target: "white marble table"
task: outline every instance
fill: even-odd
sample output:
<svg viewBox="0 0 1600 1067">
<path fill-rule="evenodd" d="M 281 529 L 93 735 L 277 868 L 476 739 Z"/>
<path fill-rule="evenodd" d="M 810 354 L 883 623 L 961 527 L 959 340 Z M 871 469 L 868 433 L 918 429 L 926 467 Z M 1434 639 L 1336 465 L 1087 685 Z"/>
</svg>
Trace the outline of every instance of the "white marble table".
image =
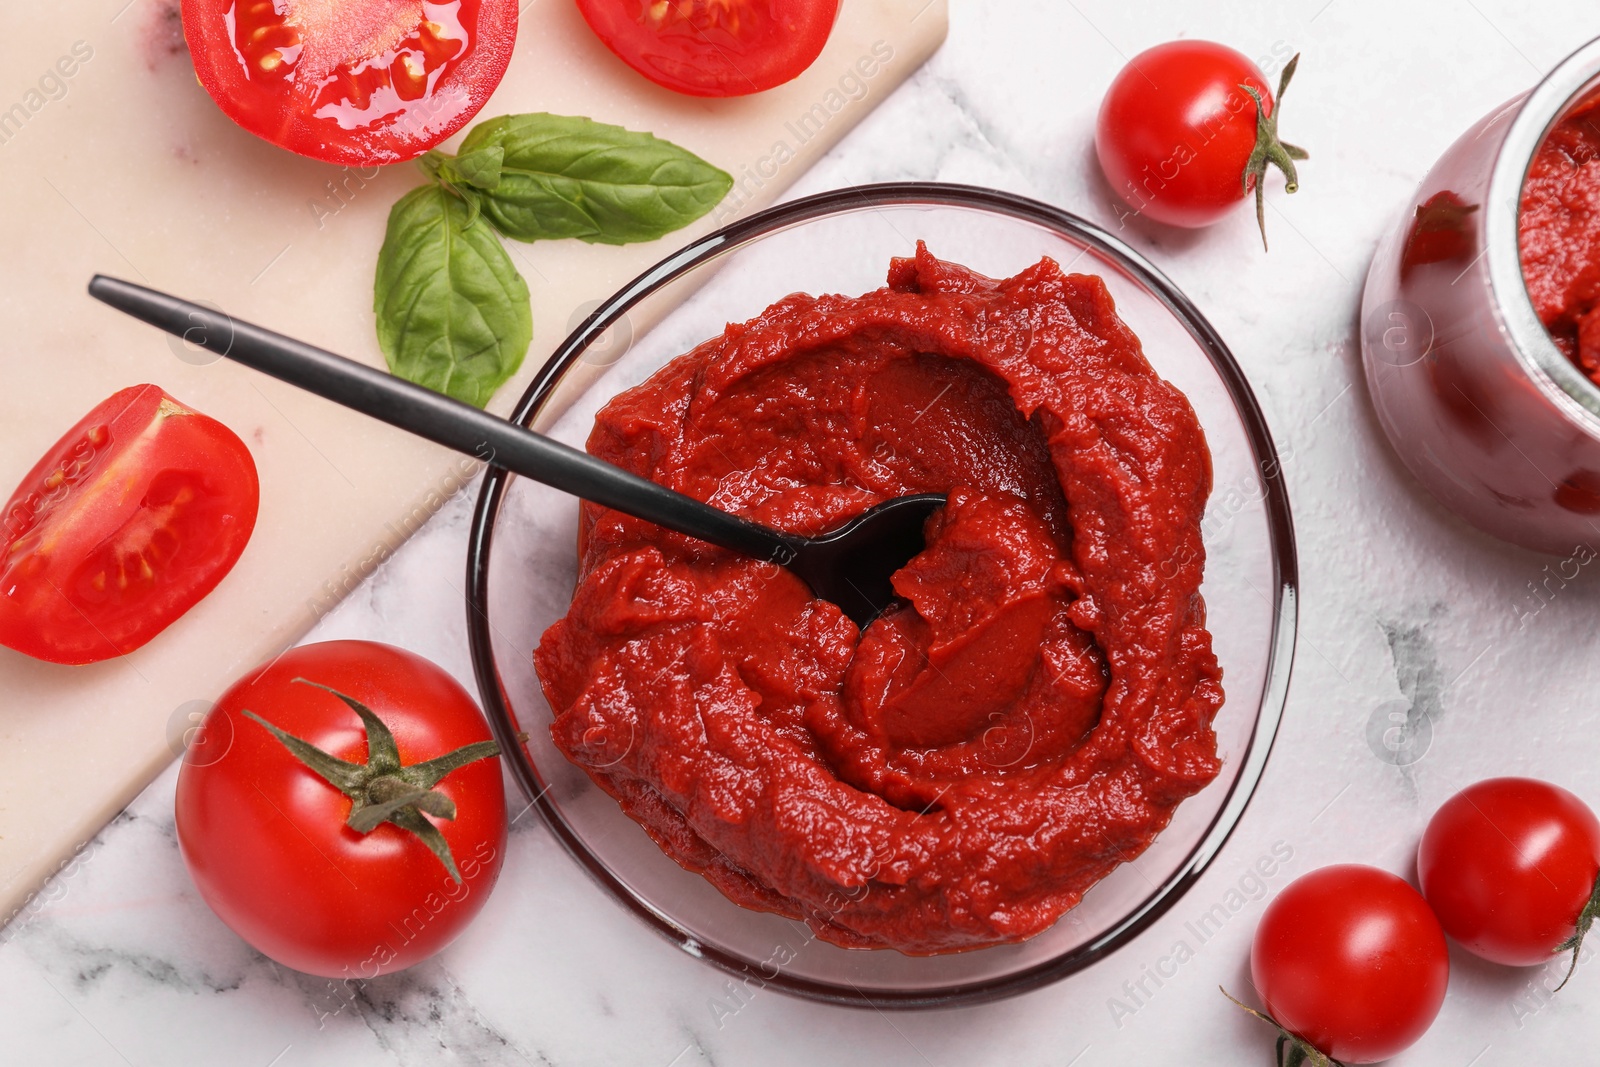
<svg viewBox="0 0 1600 1067">
<path fill-rule="evenodd" d="M 1546 583 L 1546 560 L 1478 536 L 1422 495 L 1385 449 L 1361 384 L 1355 342 L 1357 293 L 1373 246 L 1431 161 L 1469 123 L 1521 89 L 1600 27 L 1600 8 L 1576 1 L 1474 0 L 1306 0 L 1246 6 L 1179 0 L 1134 5 L 1105 0 L 955 0 L 949 45 L 796 190 L 900 178 L 974 181 L 1037 196 L 1113 226 L 1117 215 L 1091 163 L 1091 125 L 1101 92 L 1126 56 L 1175 35 L 1221 39 L 1254 56 L 1286 45 L 1305 54 L 1282 121 L 1286 137 L 1311 148 L 1300 194 L 1270 196 L 1271 255 L 1263 255 L 1248 210 L 1198 235 L 1130 229 L 1131 239 L 1179 282 L 1230 342 L 1256 388 L 1284 453 L 1301 549 L 1303 602 L 1299 653 L 1284 728 L 1256 799 L 1216 865 L 1159 923 L 1107 960 L 1047 989 L 993 1006 L 937 1013 L 891 1014 L 823 1007 L 766 990 L 730 1015 L 724 975 L 666 945 L 602 895 L 531 815 L 515 824 L 504 878 L 478 922 L 446 953 L 412 971 L 366 984 L 352 1000 L 327 984 L 282 970 L 242 945 L 198 900 L 175 848 L 170 770 L 86 848 L 31 909 L 0 934 L 0 1063 L 85 1065 L 226 1063 L 238 1067 L 381 1064 L 959 1064 L 1268 1063 L 1271 1034 L 1223 1002 L 1218 984 L 1246 993 L 1248 939 L 1266 898 L 1294 876 L 1328 862 L 1367 861 L 1406 873 L 1425 817 L 1457 787 L 1493 773 L 1530 773 L 1565 784 L 1599 804 L 1597 575 Z M 1581 1060 L 1600 1037 L 1600 965 L 1591 964 L 1553 1001 L 1541 986 L 1556 972 L 1503 970 L 1455 953 L 1449 996 L 1435 1028 L 1395 1064 L 1459 1067 Z M 469 683 L 460 580 L 470 496 L 459 497 L 307 639 L 359 637 L 392 641 L 436 660 Z M 1415 763 L 1382 758 L 1366 740 L 1370 719 L 1408 711 L 1432 723 L 1431 745 Z M 1202 944 L 1187 925 L 1220 904 L 1230 917 Z M 1262 887 L 1249 872 L 1276 847 L 1293 855 Z"/>
</svg>

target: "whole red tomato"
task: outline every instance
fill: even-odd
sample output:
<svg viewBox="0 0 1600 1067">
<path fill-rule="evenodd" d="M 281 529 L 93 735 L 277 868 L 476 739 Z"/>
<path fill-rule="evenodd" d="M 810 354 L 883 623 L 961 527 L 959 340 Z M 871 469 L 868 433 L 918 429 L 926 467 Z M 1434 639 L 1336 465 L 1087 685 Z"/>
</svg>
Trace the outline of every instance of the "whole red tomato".
<svg viewBox="0 0 1600 1067">
<path fill-rule="evenodd" d="M 398 648 L 364 641 L 336 641 L 295 648 L 228 689 L 201 725 L 201 758 L 186 757 L 179 776 L 175 816 L 181 851 L 202 897 L 226 924 L 267 957 L 294 969 L 328 977 L 369 978 L 413 965 L 447 946 L 481 909 L 500 873 L 507 830 L 502 775 L 486 723 L 469 695 L 441 668 Z M 409 780 L 454 752 L 451 767 L 423 797 Z M 378 722 L 365 721 L 349 701 L 361 703 Z M 362 774 L 369 763 L 379 773 L 361 782 Z M 349 794 L 332 782 L 348 775 Z"/>
<path fill-rule="evenodd" d="M 1100 166 L 1114 191 L 1137 213 L 1170 225 L 1199 228 L 1216 222 L 1253 191 L 1265 243 L 1262 184 L 1268 165 L 1277 166 L 1285 175 L 1287 192 L 1299 187 L 1294 161 L 1308 158 L 1304 150 L 1278 140 L 1275 102 L 1258 67 L 1244 55 L 1223 45 L 1199 40 L 1182 40 L 1159 45 L 1135 56 L 1112 82 L 1097 116 L 1095 143 Z M 1297 66 L 1297 55 L 1284 67 L 1278 90 L 1279 102 Z"/>
<path fill-rule="evenodd" d="M 1347 1063 L 1373 1063 L 1395 1055 L 1422 1037 L 1443 1004 L 1448 981 L 1448 952 L 1443 931 L 1424 899 L 1405 881 L 1388 872 L 1361 865 L 1334 865 L 1311 872 L 1288 885 L 1267 908 L 1256 931 L 1251 950 L 1251 978 L 1268 1014 L 1282 1029 L 1333 1059 Z"/>
<path fill-rule="evenodd" d="M 33 657 L 57 663 L 84 664 L 128 654 L 152 639 L 213 589 L 238 561 L 254 529 L 260 497 L 257 470 L 246 446 L 228 427 L 177 402 L 153 384 L 125 388 L 103 401 L 71 429 L 28 472 L 0 514 L 0 643 Z"/>
<path fill-rule="evenodd" d="M 1507 777 L 1479 781 L 1446 800 L 1429 822 L 1418 848 L 1418 873 L 1422 891 L 1446 932 L 1473 953 L 1495 962 L 1523 967 L 1547 962 L 1558 950 L 1577 950 L 1580 937 L 1593 920 L 1600 869 L 1600 820 L 1579 798 L 1563 788 L 1534 779 Z"/>
<path fill-rule="evenodd" d="M 739 96 L 762 91 L 795 79 L 815 61 L 825 45 L 837 16 L 840 0 L 673 0 L 669 2 L 641 3 L 636 0 L 576 0 L 581 15 L 608 49 L 640 74 L 666 88 L 689 95 L 713 97 Z M 878 62 L 887 61 L 880 42 L 872 51 Z"/>
<path fill-rule="evenodd" d="M 518 0 L 448 0 L 427 4 L 390 0 L 181 0 L 182 24 L 198 80 L 226 115 L 248 131 L 289 150 L 329 162 L 363 167 L 412 159 L 452 135 L 480 110 L 505 74 L 516 35 Z"/>
</svg>

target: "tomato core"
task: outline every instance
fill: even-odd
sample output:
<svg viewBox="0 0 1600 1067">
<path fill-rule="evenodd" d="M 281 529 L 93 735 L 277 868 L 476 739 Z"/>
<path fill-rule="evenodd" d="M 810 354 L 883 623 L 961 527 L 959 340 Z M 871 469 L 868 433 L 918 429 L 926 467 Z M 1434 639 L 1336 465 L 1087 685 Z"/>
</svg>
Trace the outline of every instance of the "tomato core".
<svg viewBox="0 0 1600 1067">
<path fill-rule="evenodd" d="M 415 157 L 456 131 L 480 109 L 504 73 L 514 39 L 518 8 L 512 0 L 182 0 L 185 34 L 199 79 L 225 113 L 247 130 L 300 154 L 346 164 L 382 164 Z"/>
<path fill-rule="evenodd" d="M 291 91 L 309 97 L 312 116 L 334 120 L 344 129 L 369 126 L 401 113 L 431 90 L 451 60 L 462 54 L 470 40 L 465 27 L 476 13 L 477 0 L 459 0 L 438 4 L 399 0 L 350 8 L 327 0 L 243 0 L 232 7 L 234 44 L 240 59 L 253 76 L 296 83 Z"/>
</svg>

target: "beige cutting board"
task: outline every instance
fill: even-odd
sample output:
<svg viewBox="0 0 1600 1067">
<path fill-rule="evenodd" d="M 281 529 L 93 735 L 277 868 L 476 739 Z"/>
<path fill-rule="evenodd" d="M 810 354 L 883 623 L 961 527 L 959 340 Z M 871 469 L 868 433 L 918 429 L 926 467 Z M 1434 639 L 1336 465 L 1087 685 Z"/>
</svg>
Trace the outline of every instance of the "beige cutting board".
<svg viewBox="0 0 1600 1067">
<path fill-rule="evenodd" d="M 118 275 L 198 300 L 381 367 L 371 313 L 373 269 L 389 206 L 421 178 L 409 163 L 366 175 L 290 155 L 232 126 L 197 84 L 182 45 L 176 0 L 63 0 L 49 4 L 8 5 L 5 69 L 0 80 L 0 494 L 8 494 L 45 448 L 96 403 L 122 386 L 149 381 L 230 426 L 250 445 L 261 475 L 262 504 L 258 528 L 239 565 L 211 596 L 149 645 L 123 660 L 76 668 L 39 663 L 0 647 L 0 923 L 17 914 L 37 887 L 173 758 L 172 733 L 190 702 L 212 699 L 243 671 L 290 644 L 464 481 L 471 468 L 447 452 L 226 362 L 198 365 L 159 334 L 89 300 L 83 288 L 93 272 Z M 491 406 L 502 413 L 584 309 L 688 239 L 769 203 L 938 46 L 946 30 L 945 0 L 846 0 L 826 51 L 800 80 L 752 98 L 715 101 L 676 96 L 637 77 L 598 43 L 568 0 L 528 0 L 509 73 L 482 115 L 545 110 L 587 116 L 672 139 L 732 173 L 739 183 L 725 210 L 657 243 L 617 248 L 568 241 L 509 246 L 532 291 L 535 336 L 523 371 Z"/>
</svg>

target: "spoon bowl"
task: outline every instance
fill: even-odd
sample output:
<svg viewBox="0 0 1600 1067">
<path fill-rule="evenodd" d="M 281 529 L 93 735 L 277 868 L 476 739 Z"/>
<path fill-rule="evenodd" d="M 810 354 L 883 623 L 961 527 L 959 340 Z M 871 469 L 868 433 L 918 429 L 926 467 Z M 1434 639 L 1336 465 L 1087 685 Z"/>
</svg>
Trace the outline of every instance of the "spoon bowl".
<svg viewBox="0 0 1600 1067">
<path fill-rule="evenodd" d="M 863 630 L 896 596 L 891 583 L 891 576 L 925 548 L 924 528 L 927 518 L 947 501 L 942 494 L 915 494 L 891 499 L 876 505 L 832 531 L 816 537 L 797 540 L 797 554 L 785 565 L 807 582 L 815 596 L 835 604 Z"/>
</svg>

